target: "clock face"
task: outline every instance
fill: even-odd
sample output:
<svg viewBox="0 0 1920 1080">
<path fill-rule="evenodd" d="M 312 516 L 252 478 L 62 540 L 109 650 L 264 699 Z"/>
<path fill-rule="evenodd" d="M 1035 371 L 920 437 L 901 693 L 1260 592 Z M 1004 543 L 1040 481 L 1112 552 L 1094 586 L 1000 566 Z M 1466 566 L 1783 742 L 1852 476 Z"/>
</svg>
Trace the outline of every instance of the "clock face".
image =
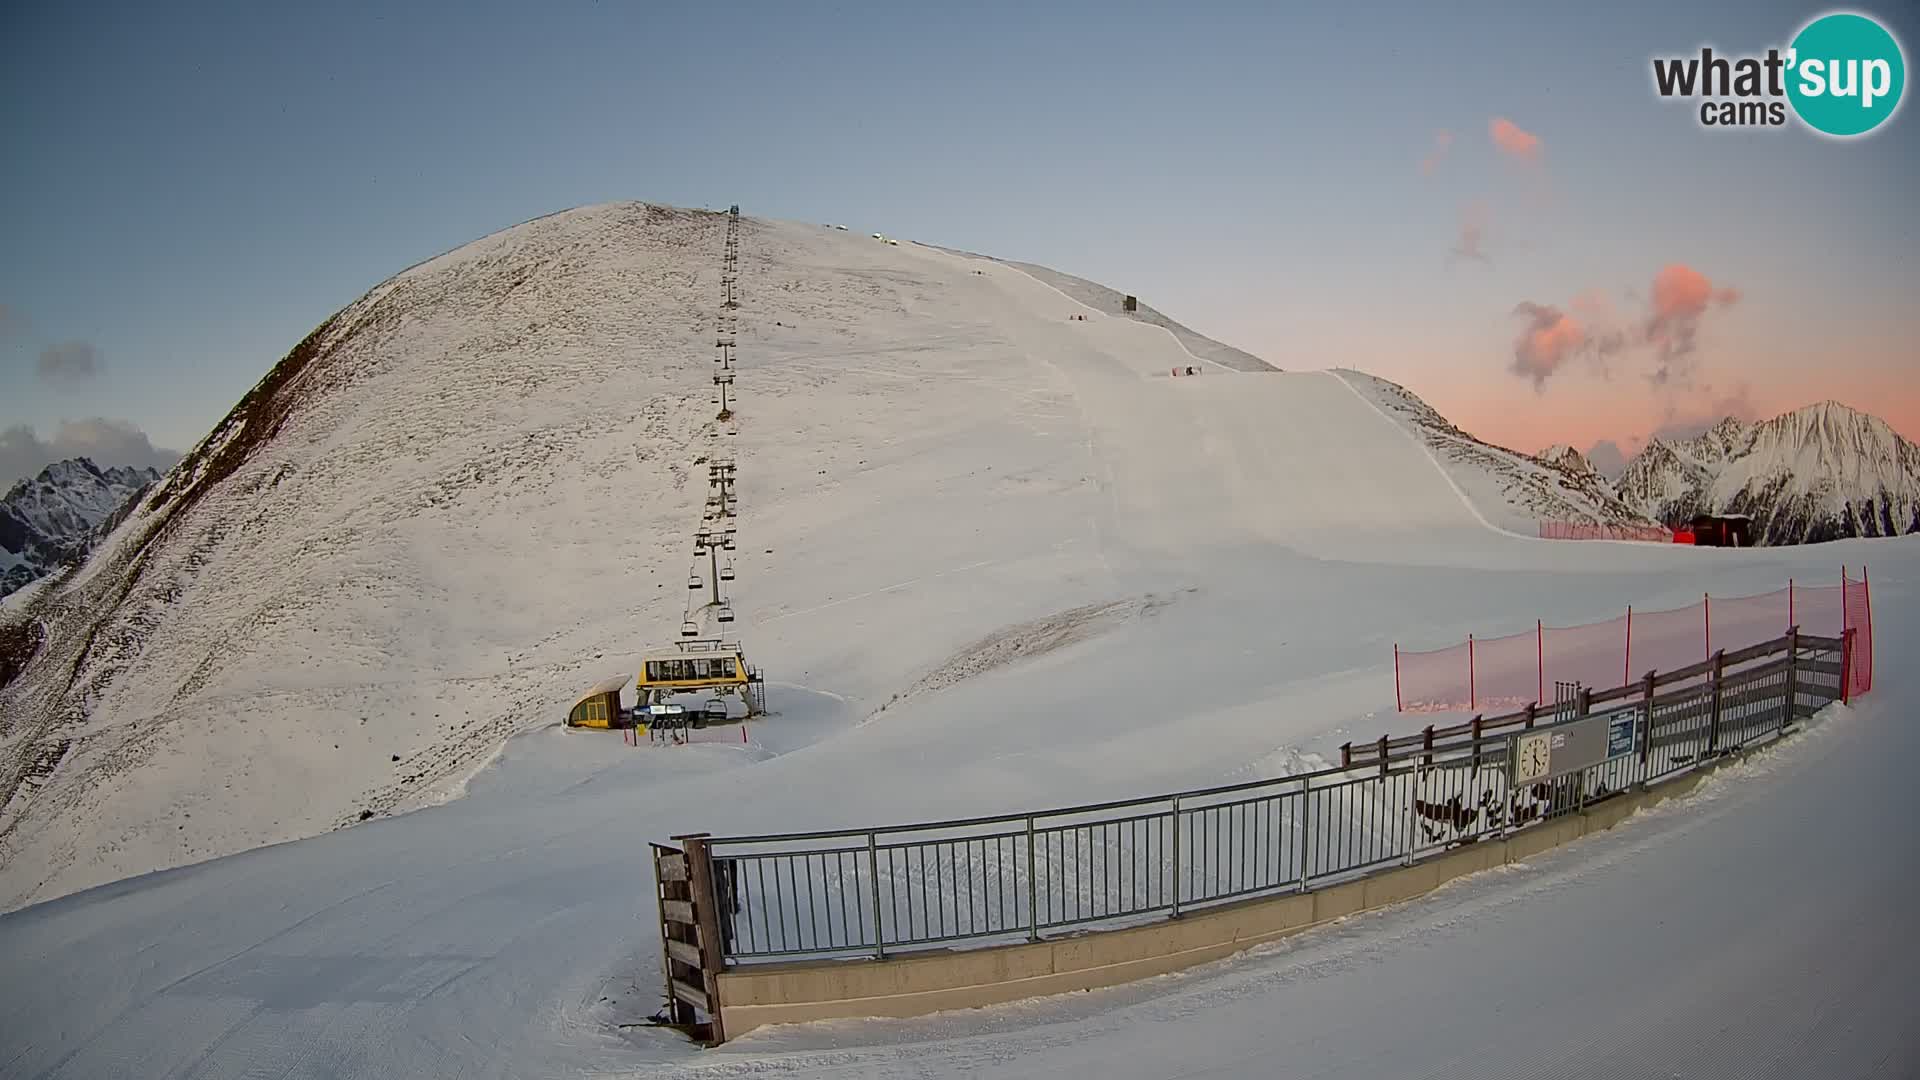
<svg viewBox="0 0 1920 1080">
<path fill-rule="evenodd" d="M 1518 784 L 1529 783 L 1544 778 L 1550 769 L 1551 747 L 1549 733 L 1524 736 L 1517 742 L 1514 766 L 1514 782 Z"/>
</svg>

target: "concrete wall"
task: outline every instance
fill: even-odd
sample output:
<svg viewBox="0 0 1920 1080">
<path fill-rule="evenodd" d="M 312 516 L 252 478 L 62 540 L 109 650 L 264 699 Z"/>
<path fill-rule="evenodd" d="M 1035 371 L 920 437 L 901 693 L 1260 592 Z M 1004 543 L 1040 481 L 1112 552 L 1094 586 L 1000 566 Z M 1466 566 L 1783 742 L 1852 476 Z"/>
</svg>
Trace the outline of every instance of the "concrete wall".
<svg viewBox="0 0 1920 1080">
<path fill-rule="evenodd" d="M 1617 796 L 1588 810 L 1524 829 L 1508 838 L 1482 841 L 1343 883 L 1189 912 L 1149 924 L 989 948 L 917 951 L 885 958 L 738 966 L 718 978 L 723 1024 L 729 1039 L 766 1024 L 864 1017 L 908 1017 L 1113 985 L 1207 963 L 1348 915 L 1414 899 L 1455 878 L 1529 858 L 1588 834 L 1610 828 L 1640 809 L 1689 792 L 1711 768 L 1646 791 Z"/>
</svg>

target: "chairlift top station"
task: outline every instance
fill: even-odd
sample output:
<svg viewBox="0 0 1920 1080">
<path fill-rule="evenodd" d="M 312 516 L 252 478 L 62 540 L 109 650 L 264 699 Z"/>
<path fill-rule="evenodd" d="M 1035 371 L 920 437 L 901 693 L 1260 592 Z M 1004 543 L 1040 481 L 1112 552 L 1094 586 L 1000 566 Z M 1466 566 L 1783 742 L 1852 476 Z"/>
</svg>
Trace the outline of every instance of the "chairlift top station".
<svg viewBox="0 0 1920 1080">
<path fill-rule="evenodd" d="M 644 649 L 635 682 L 636 704 L 630 712 L 617 704 L 628 678 L 602 680 L 584 693 L 567 716 L 569 726 L 608 728 L 640 724 L 670 708 L 669 697 L 698 693 L 715 695 L 703 708 L 683 711 L 695 725 L 726 720 L 724 696 L 738 695 L 745 701 L 747 718 L 766 714 L 764 680 L 759 670 L 750 664 L 739 641 L 708 633 L 702 623 L 708 620 L 723 627 L 736 621 L 734 608 L 722 585 L 735 581 L 738 573 L 732 557 L 722 560 L 721 553 L 737 551 L 734 485 L 738 482 L 739 465 L 729 457 L 707 461 L 710 490 L 693 538 L 694 562 L 688 573 L 688 601 L 677 639 L 672 644 Z M 720 410 L 708 434 L 737 435 L 728 398 L 736 383 L 732 362 L 736 339 L 732 310 L 740 306 L 733 285 L 738 278 L 738 205 L 729 208 L 722 279 L 724 292 L 715 341 L 721 371 L 711 374 Z"/>
</svg>

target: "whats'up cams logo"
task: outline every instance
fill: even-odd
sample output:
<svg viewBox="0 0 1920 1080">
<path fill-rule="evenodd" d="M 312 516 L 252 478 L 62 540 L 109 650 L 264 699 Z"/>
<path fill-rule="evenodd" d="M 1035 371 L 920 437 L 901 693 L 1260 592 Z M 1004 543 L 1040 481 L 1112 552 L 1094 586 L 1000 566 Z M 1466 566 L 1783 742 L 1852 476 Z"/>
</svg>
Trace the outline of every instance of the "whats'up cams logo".
<svg viewBox="0 0 1920 1080">
<path fill-rule="evenodd" d="M 1698 119 L 1705 128 L 1785 126 L 1789 107 L 1802 123 L 1823 135 L 1845 138 L 1864 135 L 1884 125 L 1897 111 L 1903 95 L 1905 70 L 1903 50 L 1890 31 L 1875 19 L 1847 11 L 1819 16 L 1800 29 L 1786 49 L 1771 48 L 1762 56 L 1725 57 L 1704 46 L 1697 56 L 1653 58 L 1654 89 L 1661 98 L 1700 99 Z"/>
</svg>

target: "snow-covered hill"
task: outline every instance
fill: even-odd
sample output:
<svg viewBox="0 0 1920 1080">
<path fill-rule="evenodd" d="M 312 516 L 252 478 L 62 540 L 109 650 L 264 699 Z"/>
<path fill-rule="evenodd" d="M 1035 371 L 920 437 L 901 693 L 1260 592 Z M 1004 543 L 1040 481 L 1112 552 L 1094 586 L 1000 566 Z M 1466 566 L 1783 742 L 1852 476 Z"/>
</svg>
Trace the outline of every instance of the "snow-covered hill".
<svg viewBox="0 0 1920 1080">
<path fill-rule="evenodd" d="M 11 905 L 445 800 L 515 732 L 556 721 L 580 690 L 677 635 L 709 457 L 730 453 L 741 465 L 736 629 L 770 680 L 775 718 L 755 728 L 754 756 L 838 739 L 889 702 L 886 730 L 947 716 L 956 740 L 1036 738 L 1028 715 L 1095 713 L 1105 739 L 1152 744 L 1176 711 L 1190 727 L 1255 706 L 1300 711 L 1290 680 L 1376 663 L 1393 620 L 1353 598 L 1430 566 L 1450 568 L 1417 586 L 1456 621 L 1497 607 L 1454 568 L 1558 568 L 1567 548 L 1499 535 L 1489 524 L 1531 534 L 1536 516 L 1622 516 L 1567 474 L 1467 438 L 1402 389 L 1354 372 L 1263 370 L 1189 331 L 1117 315 L 1019 267 L 810 225 L 742 221 L 736 421 L 718 425 L 710 402 L 725 216 L 628 202 L 560 213 L 516 226 L 404 271 L 328 319 L 288 353 L 71 575 L 6 608 L 0 638 L 10 679 L 0 693 L 0 901 Z M 1204 778 L 1277 748 L 1265 723 L 1209 745 L 1202 759 L 1105 769 L 1096 755 L 995 766 L 971 783 L 913 781 L 909 765 L 796 781 L 837 785 L 820 814 L 978 812 L 1063 791 L 1122 796 L 1159 783 Z M 1582 573 L 1681 561 L 1683 554 L 1580 545 Z M 981 644 L 1057 636 L 1063 620 L 1091 636 L 1049 653 Z M 911 749 L 915 759 L 965 760 L 969 742 Z M 981 684 L 1021 689 L 963 704 Z M 1070 652 L 1075 679 L 1045 677 Z M 1206 354 L 1203 376 L 1169 377 Z"/>
<path fill-rule="evenodd" d="M 0 501 L 0 596 L 5 596 L 61 566 L 81 559 L 90 549 L 104 525 L 110 530 L 115 515 L 134 495 L 159 478 L 157 469 L 116 466 L 102 470 L 88 458 L 80 457 L 51 464 L 34 477 L 18 481 Z"/>
<path fill-rule="evenodd" d="M 1541 521 L 1593 524 L 1649 525 L 1653 522 L 1615 496 L 1608 485 L 1577 452 L 1565 447 L 1563 455 L 1533 457 L 1483 442 L 1452 424 L 1404 387 L 1362 372 L 1341 372 L 1433 453 L 1491 524 L 1524 535 L 1534 535 Z"/>
<path fill-rule="evenodd" d="M 1872 537 L 1920 532 L 1920 449 L 1891 429 L 1883 420 L 1828 400 L 1751 425 L 1729 417 L 1695 438 L 1677 441 L 1653 440 L 1629 462 L 1616 487 L 1623 502 L 1672 526 L 1702 512 L 1745 514 L 1755 518 L 1756 541 L 1772 544 L 1817 542 L 1853 536 Z"/>
</svg>

